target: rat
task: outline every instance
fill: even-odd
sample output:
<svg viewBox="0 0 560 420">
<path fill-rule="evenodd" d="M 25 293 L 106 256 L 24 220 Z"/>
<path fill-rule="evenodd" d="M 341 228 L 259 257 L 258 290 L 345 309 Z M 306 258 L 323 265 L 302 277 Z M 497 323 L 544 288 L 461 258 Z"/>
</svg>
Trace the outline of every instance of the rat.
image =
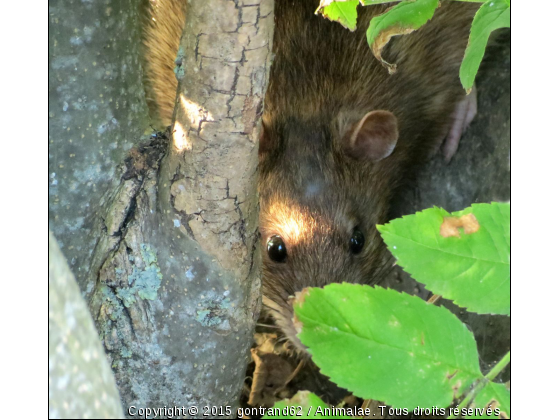
<svg viewBox="0 0 560 420">
<path fill-rule="evenodd" d="M 306 350 L 296 335 L 293 319 L 292 296 L 307 287 L 321 287 L 333 282 L 376 284 L 393 262 L 375 226 L 386 222 L 393 202 L 399 189 L 442 144 L 445 158 L 449 160 L 456 149 L 462 132 L 476 114 L 476 98 L 474 92 L 467 96 L 460 83 L 459 72 L 476 6 L 446 2 L 437 9 L 432 20 L 415 32 L 392 39 L 383 52 L 386 61 L 397 64 L 397 72 L 391 75 L 373 55 L 366 42 L 366 30 L 372 17 L 382 12 L 386 7 L 359 7 L 358 12 L 358 29 L 353 33 L 336 23 L 314 15 L 315 1 L 277 1 L 275 8 L 276 23 L 273 47 L 275 55 L 266 96 L 259 156 L 260 231 L 263 250 L 263 302 L 279 326 L 298 350 Z"/>
<path fill-rule="evenodd" d="M 463 131 L 476 114 L 476 97 L 474 92 L 467 96 L 459 83 L 459 69 L 467 44 L 470 26 L 478 5 L 445 1 L 436 11 L 433 18 L 418 30 L 410 34 L 393 38 L 383 50 L 384 59 L 397 65 L 397 71 L 391 75 L 374 56 L 366 42 L 366 32 L 370 19 L 388 9 L 385 5 L 358 8 L 358 28 L 352 32 L 315 14 L 316 0 L 275 0 L 274 60 L 271 67 L 262 120 L 263 124 L 259 148 L 259 193 L 262 260 L 263 304 L 298 352 L 305 354 L 305 347 L 296 336 L 291 300 L 296 293 L 307 287 L 321 287 L 334 282 L 374 284 L 382 280 L 392 260 L 375 226 L 386 222 L 400 187 L 441 147 L 447 161 L 453 156 Z M 173 42 L 152 41 L 151 48 L 168 49 L 158 52 L 146 74 L 152 81 L 152 92 L 167 92 L 167 97 L 174 97 L 177 85 L 174 77 L 163 80 L 162 73 L 170 74 L 176 52 Z M 176 29 L 157 32 L 157 28 L 148 27 L 148 38 L 176 36 L 178 41 L 181 34 Z M 185 12 L 178 2 L 169 1 L 168 8 L 178 22 Z M 170 123 L 172 104 L 160 104 L 162 123 Z"/>
</svg>

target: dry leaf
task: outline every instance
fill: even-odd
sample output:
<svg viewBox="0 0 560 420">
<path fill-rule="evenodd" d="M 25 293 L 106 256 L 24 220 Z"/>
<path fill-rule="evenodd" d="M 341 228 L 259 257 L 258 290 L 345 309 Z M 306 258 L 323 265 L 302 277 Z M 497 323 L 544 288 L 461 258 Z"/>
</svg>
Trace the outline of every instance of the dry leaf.
<svg viewBox="0 0 560 420">
<path fill-rule="evenodd" d="M 270 407 L 276 402 L 275 394 L 281 391 L 284 387 L 293 370 L 292 365 L 281 357 L 273 353 L 261 353 L 258 349 L 252 348 L 251 355 L 255 364 L 255 369 L 253 375 L 253 380 L 248 402 L 252 406 L 263 406 Z"/>
<path fill-rule="evenodd" d="M 477 232 L 480 226 L 475 216 L 471 213 L 460 217 L 445 217 L 440 227 L 440 235 L 445 238 L 452 236 L 460 238 L 460 234 L 458 228 L 463 228 L 465 234 L 471 234 Z"/>
</svg>

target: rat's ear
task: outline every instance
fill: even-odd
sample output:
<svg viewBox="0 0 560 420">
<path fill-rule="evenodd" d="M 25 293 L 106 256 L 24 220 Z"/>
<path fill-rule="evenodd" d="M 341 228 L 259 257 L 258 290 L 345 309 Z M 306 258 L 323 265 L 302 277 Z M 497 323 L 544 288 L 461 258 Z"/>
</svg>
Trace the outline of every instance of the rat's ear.
<svg viewBox="0 0 560 420">
<path fill-rule="evenodd" d="M 379 161 L 389 156 L 393 151 L 398 139 L 398 125 L 397 118 L 390 111 L 376 110 L 368 113 L 358 122 L 351 127 L 344 135 L 342 140 L 345 153 L 354 159 L 361 160 Z"/>
</svg>

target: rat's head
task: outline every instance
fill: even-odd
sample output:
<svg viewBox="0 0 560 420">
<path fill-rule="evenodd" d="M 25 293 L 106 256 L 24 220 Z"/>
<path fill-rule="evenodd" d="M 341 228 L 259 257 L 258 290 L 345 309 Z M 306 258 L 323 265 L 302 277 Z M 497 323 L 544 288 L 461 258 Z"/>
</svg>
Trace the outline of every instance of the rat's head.
<svg viewBox="0 0 560 420">
<path fill-rule="evenodd" d="M 289 119 L 283 123 L 265 120 L 260 147 L 260 231 L 263 250 L 263 301 L 285 334 L 300 350 L 305 349 L 295 335 L 291 297 L 306 287 L 321 287 L 333 282 L 376 283 L 390 261 L 375 224 L 385 222 L 391 179 L 383 175 L 390 168 L 381 164 L 393 151 L 398 137 L 397 122 L 392 113 L 385 111 L 373 111 L 360 118 L 344 117 L 328 123 L 304 122 Z"/>
</svg>

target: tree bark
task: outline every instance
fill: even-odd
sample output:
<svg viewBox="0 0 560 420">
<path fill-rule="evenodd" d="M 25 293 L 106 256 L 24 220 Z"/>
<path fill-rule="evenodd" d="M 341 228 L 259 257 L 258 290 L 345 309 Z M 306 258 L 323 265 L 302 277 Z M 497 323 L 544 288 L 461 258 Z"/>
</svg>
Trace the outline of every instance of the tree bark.
<svg viewBox="0 0 560 420">
<path fill-rule="evenodd" d="M 108 192 L 115 188 L 119 179 L 119 166 L 130 149 L 138 142 L 149 125 L 140 64 L 140 16 L 137 2 L 130 0 L 49 0 L 49 226 L 56 236 L 84 294 L 89 298 L 94 284 L 88 277 L 92 261 L 92 252 L 98 240 L 99 212 L 105 206 Z"/>
<path fill-rule="evenodd" d="M 124 418 L 113 374 L 107 362 L 90 314 L 83 300 L 73 275 L 53 235 L 49 231 L 49 418 Z"/>
<path fill-rule="evenodd" d="M 96 280 L 90 307 L 114 371 L 126 414 L 132 416 L 142 407 L 197 407 L 201 416 L 205 407 L 229 407 L 234 418 L 245 373 L 254 325 L 260 311 L 260 288 L 257 237 L 258 216 L 257 175 L 259 124 L 271 57 L 273 18 L 273 1 L 252 1 L 251 5 L 225 0 L 209 2 L 198 0 L 190 2 L 179 54 L 180 86 L 169 150 L 161 162 L 165 146 L 159 138 L 134 148 L 127 159 L 120 185 L 112 192 L 102 213 L 103 227 L 92 258 L 91 278 Z"/>
</svg>

